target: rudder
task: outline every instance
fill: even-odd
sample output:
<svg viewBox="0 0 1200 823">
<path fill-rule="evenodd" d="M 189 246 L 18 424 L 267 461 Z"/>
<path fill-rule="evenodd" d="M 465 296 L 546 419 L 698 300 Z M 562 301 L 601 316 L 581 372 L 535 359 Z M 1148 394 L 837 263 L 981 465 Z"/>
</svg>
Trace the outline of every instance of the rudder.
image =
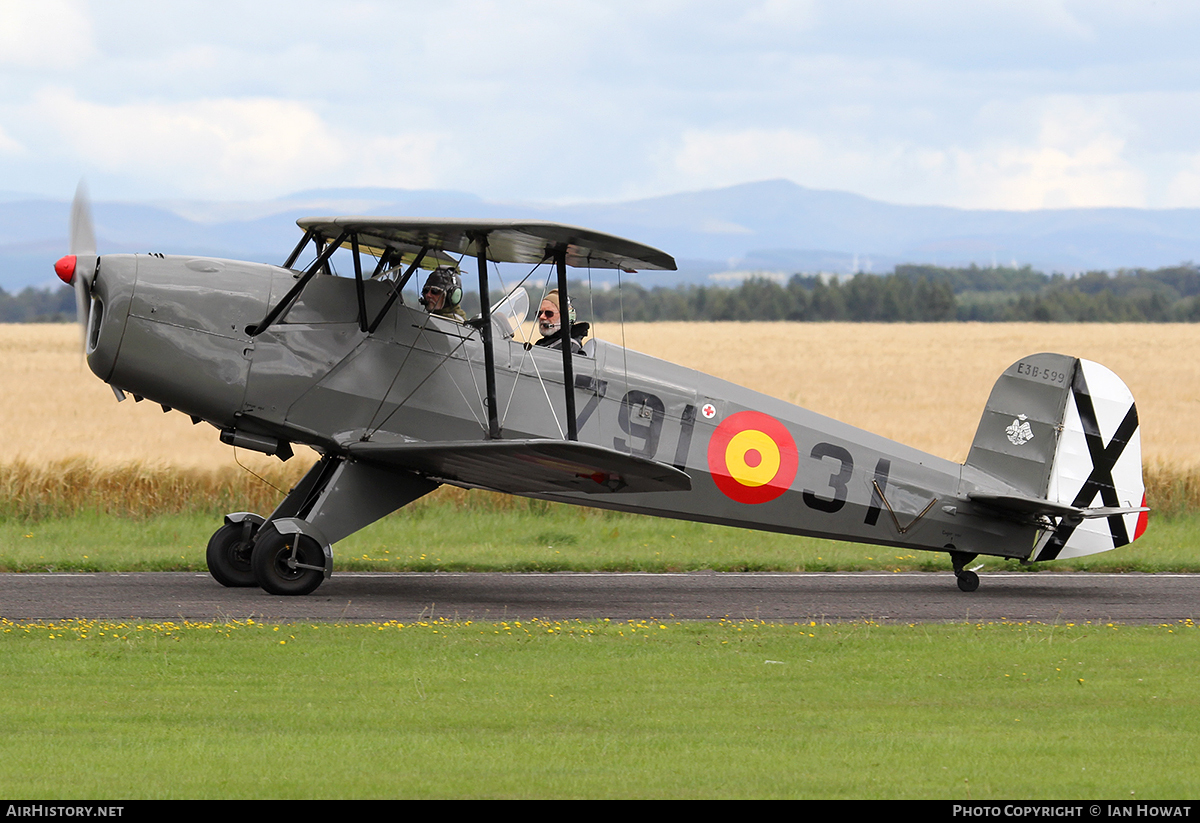
<svg viewBox="0 0 1200 823">
<path fill-rule="evenodd" d="M 1137 410 L 1131 393 L 1119 377 L 1101 364 L 1057 354 L 1043 353 L 1020 359 L 1003 373 L 992 390 L 966 464 L 996 477 L 1031 498 L 1087 512 L 1080 516 L 1058 516 L 1056 528 L 1044 530 L 1031 556 L 1032 561 L 1089 555 L 1124 545 L 1139 537 L 1146 527 L 1145 501 Z"/>
<path fill-rule="evenodd" d="M 1145 493 L 1142 469 L 1139 420 L 1133 394 L 1117 375 L 1102 365 L 1088 360 L 1079 360 L 1065 414 L 1048 495 L 1049 499 L 1081 508 L 1101 507 L 1130 509 L 1145 506 Z M 1147 511 L 1139 511 L 1086 519 L 1079 523 L 1065 523 L 1039 545 L 1033 559 L 1040 560 L 1088 555 L 1123 546 L 1141 536 L 1147 526 Z"/>
</svg>

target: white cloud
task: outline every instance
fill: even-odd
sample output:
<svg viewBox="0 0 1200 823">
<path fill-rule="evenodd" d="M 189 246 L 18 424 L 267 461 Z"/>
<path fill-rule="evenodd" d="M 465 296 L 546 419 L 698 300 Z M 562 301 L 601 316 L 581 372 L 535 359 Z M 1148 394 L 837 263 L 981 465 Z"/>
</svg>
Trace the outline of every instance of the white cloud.
<svg viewBox="0 0 1200 823">
<path fill-rule="evenodd" d="M 891 0 L 760 0 L 739 4 L 706 0 L 594 0 L 565 5 L 547 0 L 447 0 L 442 3 L 357 0 L 329 8 L 318 0 L 148 3 L 144 0 L 0 0 L 0 173 L 7 187 L 56 192 L 84 173 L 129 196 L 257 197 L 327 184 L 460 187 L 493 197 L 568 200 L 650 195 L 782 176 L 811 187 L 852 191 L 895 202 L 1014 208 L 1054 205 L 1200 205 L 1193 135 L 1200 126 L 1200 63 L 1190 38 L 1200 13 L 1185 3 L 1134 4 L 1115 0 L 914 0 L 899 5 Z"/>
<path fill-rule="evenodd" d="M 300 102 L 265 98 L 192 100 L 183 102 L 106 105 L 80 100 L 68 91 L 46 90 L 37 96 L 30 113 L 52 129 L 85 164 L 102 172 L 153 181 L 174 191 L 186 191 L 211 196 L 232 196 L 252 190 L 280 193 L 311 185 L 379 185 L 422 187 L 436 184 L 435 157 L 438 153 L 439 135 L 427 130 L 387 136 L 348 132 L 331 127 L 314 110 Z"/>
<path fill-rule="evenodd" d="M 90 21 L 83 11 L 83 3 L 69 0 L 38 0 L 34 2 L 23 2 L 19 0 L 7 0 L 0 5 L 0 66 L 61 69 L 77 65 L 95 54 Z"/>
<path fill-rule="evenodd" d="M 1072 97 L 1057 95 L 1034 102 L 1027 127 L 1015 129 L 999 139 L 988 140 L 977 147 L 955 147 L 947 154 L 950 159 L 947 169 L 959 183 L 966 198 L 974 203 L 1014 209 L 1147 205 L 1147 177 L 1130 156 L 1129 137 L 1135 130 L 1125 117 L 1120 99 L 1097 97 Z M 1036 126 L 1036 132 L 1021 140 L 1029 126 Z"/>
<path fill-rule="evenodd" d="M 1008 145 L 987 148 L 973 153 L 961 150 L 950 151 L 946 168 L 958 182 L 964 203 L 977 207 L 1020 209 L 1115 206 L 1145 206 L 1145 176 L 1123 158 L 1124 141 L 1110 135 L 1098 135 L 1094 140 L 1073 147 Z"/>
<path fill-rule="evenodd" d="M 792 129 L 747 129 L 735 131 L 705 131 L 691 129 L 684 132 L 670 163 L 678 178 L 695 181 L 705 186 L 731 185 L 748 180 L 783 177 L 799 180 L 812 180 L 820 177 L 819 169 L 830 161 L 821 139 L 815 135 Z"/>
<path fill-rule="evenodd" d="M 949 137 L 933 132 L 924 138 L 916 130 L 879 132 L 861 128 L 841 128 L 830 118 L 823 129 L 793 129 L 687 130 L 669 154 L 670 175 L 662 182 L 693 188 L 730 185 L 748 180 L 784 177 L 813 188 L 846 189 L 888 201 L 1008 209 L 1147 205 L 1147 175 L 1132 161 L 1126 134 L 1131 131 L 1116 105 L 1099 100 L 1056 97 L 1005 109 L 1010 118 L 1023 120 L 1004 131 L 990 129 L 1003 116 L 995 111 Z"/>
<path fill-rule="evenodd" d="M 0 127 L 0 154 L 21 155 L 26 154 L 26 149 L 19 143 L 7 135 L 4 129 Z"/>
<path fill-rule="evenodd" d="M 1166 208 L 1189 207 L 1195 208 L 1200 202 L 1200 153 L 1179 159 L 1175 165 L 1176 170 L 1168 182 L 1161 206 Z"/>
</svg>

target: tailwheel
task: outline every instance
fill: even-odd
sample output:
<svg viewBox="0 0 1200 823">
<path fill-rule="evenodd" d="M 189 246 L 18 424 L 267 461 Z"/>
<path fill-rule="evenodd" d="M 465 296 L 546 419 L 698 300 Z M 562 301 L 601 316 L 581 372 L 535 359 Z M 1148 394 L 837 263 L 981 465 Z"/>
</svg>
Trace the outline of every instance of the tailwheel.
<svg viewBox="0 0 1200 823">
<path fill-rule="evenodd" d="M 964 570 L 956 573 L 958 589 L 964 592 L 973 592 L 977 590 L 980 580 L 978 574 L 969 570 Z"/>
<path fill-rule="evenodd" d="M 323 582 L 326 559 L 321 545 L 311 537 L 299 533 L 283 534 L 273 527 L 267 527 L 254 544 L 251 560 L 254 576 L 258 584 L 270 594 L 293 596 L 310 594 Z"/>
<path fill-rule="evenodd" d="M 978 574 L 971 570 L 966 569 L 966 565 L 976 559 L 978 554 L 958 551 L 953 544 L 948 544 L 944 547 L 949 550 L 949 554 L 953 565 L 958 587 L 963 592 L 973 592 L 977 590 L 980 582 Z"/>
<path fill-rule="evenodd" d="M 251 564 L 251 554 L 260 524 L 248 518 L 238 523 L 226 523 L 213 534 L 208 543 L 206 553 L 206 561 L 210 574 L 217 582 L 226 587 L 250 587 L 258 585 Z"/>
</svg>

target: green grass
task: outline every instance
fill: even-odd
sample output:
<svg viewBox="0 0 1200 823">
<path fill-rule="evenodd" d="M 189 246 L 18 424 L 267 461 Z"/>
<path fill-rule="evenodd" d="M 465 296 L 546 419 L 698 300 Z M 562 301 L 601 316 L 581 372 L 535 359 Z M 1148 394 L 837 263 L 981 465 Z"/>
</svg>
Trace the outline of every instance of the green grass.
<svg viewBox="0 0 1200 823">
<path fill-rule="evenodd" d="M 947 570 L 951 568 L 947 555 L 796 537 L 520 500 L 504 509 L 443 502 L 406 508 L 334 545 L 336 570 L 409 571 L 683 571 L 701 569 L 725 571 Z M 206 570 L 204 554 L 208 538 L 222 520 L 212 513 L 166 514 L 144 519 L 85 512 L 41 519 L 0 518 L 0 571 L 67 571 Z M 1130 546 L 1090 557 L 1044 564 L 1035 568 L 1064 570 L 1200 572 L 1200 513 L 1153 518 L 1145 536 Z M 985 560 L 989 570 L 1022 568 L 1015 561 Z"/>
<path fill-rule="evenodd" d="M 0 621 L 0 759 L 0 791 L 9 799 L 449 797 L 778 797 L 987 799 L 1008 798 L 1181 798 L 1200 792 L 1200 692 L 1194 686 L 1200 635 L 1192 623 L 1145 627 L 1016 624 L 909 626 L 667 622 L 441 623 L 355 625 L 143 624 L 81 621 L 23 624 Z"/>
<path fill-rule="evenodd" d="M 749 622 L 677 623 L 667 615 L 663 622 L 329 625 L 47 623 L 0 623 L 0 794 L 11 798 L 674 797 L 994 798 L 1179 798 L 1200 792 L 1193 765 L 1200 745 L 1200 691 L 1194 687 L 1200 637 L 1191 623 L 1155 627 L 1008 625 L 771 625 Z M 740 570 L 947 569 L 945 556 L 725 528 L 524 501 L 475 507 L 467 500 L 429 502 L 386 518 L 334 547 L 338 570 Z M 205 570 L 204 545 L 221 520 L 209 512 L 141 518 L 84 512 L 61 516 L 0 519 L 0 570 Z M 1200 571 L 1200 515 L 1154 517 L 1145 537 L 1124 549 L 1044 568 L 1161 571 Z M 988 569 L 1020 567 L 993 559 Z"/>
</svg>

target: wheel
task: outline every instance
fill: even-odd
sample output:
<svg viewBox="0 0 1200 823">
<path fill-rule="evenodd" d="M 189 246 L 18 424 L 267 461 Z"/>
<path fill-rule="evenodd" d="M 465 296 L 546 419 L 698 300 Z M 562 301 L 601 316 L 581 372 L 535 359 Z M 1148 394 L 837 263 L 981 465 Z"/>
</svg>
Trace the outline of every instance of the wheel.
<svg viewBox="0 0 1200 823">
<path fill-rule="evenodd" d="M 210 574 L 220 584 L 227 587 L 249 587 L 258 585 L 251 564 L 251 551 L 260 525 L 250 520 L 246 520 L 240 523 L 227 523 L 217 530 L 211 537 L 206 549 L 206 561 Z"/>
<path fill-rule="evenodd" d="M 255 580 L 268 593 L 279 595 L 306 595 L 315 590 L 324 580 L 325 557 L 321 546 L 312 538 L 302 534 L 282 534 L 274 528 L 268 528 L 256 541 L 252 552 L 251 563 Z"/>
<path fill-rule="evenodd" d="M 964 570 L 956 573 L 958 586 L 961 591 L 966 592 L 972 592 L 976 591 L 979 585 L 979 577 L 975 572 L 968 570 Z"/>
</svg>

